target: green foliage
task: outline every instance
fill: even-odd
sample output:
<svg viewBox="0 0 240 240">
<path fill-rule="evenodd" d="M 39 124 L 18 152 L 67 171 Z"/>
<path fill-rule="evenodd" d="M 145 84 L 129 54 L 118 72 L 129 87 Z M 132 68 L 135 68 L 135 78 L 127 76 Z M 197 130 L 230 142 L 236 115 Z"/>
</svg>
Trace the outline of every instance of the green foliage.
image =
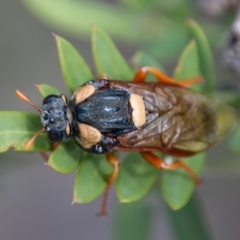
<svg viewBox="0 0 240 240">
<path fill-rule="evenodd" d="M 203 31 L 197 23 L 192 20 L 188 20 L 188 25 L 195 39 L 196 39 L 198 52 L 199 58 L 200 68 L 201 72 L 204 77 L 205 81 L 204 89 L 203 89 L 205 93 L 211 93 L 214 91 L 215 85 L 215 77 L 213 59 L 211 51 L 209 46 L 208 41 Z"/>
<path fill-rule="evenodd" d="M 134 55 L 131 60 L 132 65 L 137 66 L 149 66 L 157 68 L 164 72 L 166 72 L 165 71 L 162 65 L 160 64 L 158 60 L 151 55 L 146 52 L 142 51 L 137 51 Z"/>
<path fill-rule="evenodd" d="M 73 93 L 76 88 L 81 85 L 87 80 L 85 79 L 93 79 L 93 76 L 91 71 L 88 66 L 83 59 L 76 50 L 69 42 L 62 38 L 56 35 L 54 35 L 57 45 L 60 63 L 61 68 L 63 77 L 66 85 L 70 92 Z"/>
<path fill-rule="evenodd" d="M 194 183 L 190 178 L 189 180 L 189 175 L 183 170 L 181 169 L 177 169 L 179 170 L 171 171 L 163 171 L 162 176 L 160 183 L 160 190 L 162 193 L 163 197 L 170 207 L 175 210 L 178 210 L 185 206 L 191 197 L 196 187 Z M 187 158 L 183 159 L 184 162 L 191 167 L 192 170 L 198 174 L 200 174 L 203 168 L 203 166 L 205 162 L 205 154 L 203 153 Z"/>
<path fill-rule="evenodd" d="M 233 135 L 229 141 L 229 145 L 231 150 L 234 152 L 239 153 L 240 151 L 240 125 L 239 122 L 236 130 Z"/>
<path fill-rule="evenodd" d="M 40 85 L 36 85 L 36 86 L 38 89 L 40 93 L 43 97 L 45 97 L 51 94 L 60 94 L 59 90 L 47 84 L 38 84 Z"/>
<path fill-rule="evenodd" d="M 80 148 L 76 146 L 76 145 L 73 139 L 72 139 L 68 141 L 68 142 L 60 144 L 54 149 L 50 155 L 48 160 L 47 165 L 51 167 L 55 170 L 61 173 L 67 174 L 72 172 L 77 169 L 78 165 L 79 167 L 79 162 L 81 159 L 82 152 Z"/>
<path fill-rule="evenodd" d="M 107 31 L 113 37 L 115 41 L 121 41 L 138 48 L 144 46 L 144 49 L 159 60 L 163 61 L 175 58 L 181 51 L 185 45 L 189 42 L 192 37 L 188 30 L 189 30 L 185 23 L 189 16 L 194 16 L 207 34 L 212 46 L 216 46 L 223 37 L 226 30 L 226 23 L 218 21 L 210 23 L 206 19 L 203 14 L 199 14 L 199 10 L 194 2 L 190 0 L 167 0 L 163 1 L 151 0 L 130 0 L 116 0 L 113 5 L 103 1 L 91 0 L 93 1 L 80 0 L 76 1 L 62 0 L 21 0 L 22 4 L 37 18 L 55 30 L 83 38 L 88 40 L 90 35 L 90 28 L 91 24 L 96 24 Z"/>
<path fill-rule="evenodd" d="M 172 230 L 178 240 L 185 240 L 189 239 L 200 240 L 209 240 L 213 239 L 211 231 L 210 231 L 208 222 L 204 217 L 204 209 L 202 208 L 200 203 L 196 195 L 197 194 L 194 194 L 189 201 L 186 206 L 181 209 L 178 211 L 173 211 L 168 207 L 166 205 L 166 210 L 168 214 L 169 219 L 171 222 L 172 226 Z"/>
<path fill-rule="evenodd" d="M 174 72 L 174 79 L 183 81 L 184 80 L 188 79 L 195 78 L 201 75 L 200 67 L 199 64 L 199 60 L 196 42 L 193 39 L 186 47 L 182 53 L 180 57 Z M 201 85 L 200 84 L 196 84 L 190 87 L 191 88 L 199 91 L 201 87 Z"/>
<path fill-rule="evenodd" d="M 133 76 L 133 72 L 120 53 L 119 53 L 111 39 L 102 29 L 96 26 L 93 26 L 92 42 L 92 46 L 93 56 L 96 67 L 98 74 L 98 75 L 105 74 L 111 79 L 115 79 L 128 80 Z"/>
<path fill-rule="evenodd" d="M 108 5 L 104 2 L 81 0 L 77 1 L 61 0 L 21 0 L 24 6 L 39 19 L 54 29 L 87 39 L 90 35 L 90 25 L 95 24 L 92 28 L 92 50 L 98 76 L 106 73 L 109 78 L 125 80 L 131 80 L 134 72 L 118 51 L 111 39 L 102 29 L 106 30 L 114 39 L 143 50 L 136 53 L 132 60 L 134 67 L 138 67 L 146 65 L 164 70 L 159 61 L 167 61 L 180 55 L 177 65 L 173 75 L 175 79 L 182 80 L 196 77 L 202 74 L 204 78 L 205 84 L 193 86 L 194 90 L 208 94 L 213 93 L 215 86 L 215 79 L 213 59 L 208 42 L 204 33 L 197 23 L 192 20 L 185 24 L 187 18 L 192 15 L 203 28 L 212 47 L 216 46 L 222 38 L 226 30 L 225 24 L 210 23 L 197 14 L 193 1 L 189 0 L 169 0 L 165 1 L 151 0 L 118 0 L 119 4 Z M 195 187 L 193 181 L 184 170 L 170 171 L 162 171 L 161 173 L 143 160 L 138 153 L 131 153 L 126 156 L 121 165 L 118 177 L 115 184 L 117 196 L 121 202 L 133 202 L 143 197 L 155 183 L 167 204 L 173 209 L 181 211 L 168 211 L 172 225 L 179 239 L 210 239 L 202 220 L 201 210 L 193 197 L 189 202 Z M 75 179 L 73 194 L 73 202 L 80 203 L 88 203 L 97 198 L 104 190 L 106 186 L 106 176 L 110 173 L 112 168 L 107 162 L 104 156 L 95 156 L 87 155 L 72 141 L 58 145 L 49 155 L 48 166 L 61 173 L 69 173 L 77 169 Z M 25 143 L 42 127 L 38 115 L 21 112 L 0 112 L 0 152 L 6 151 L 10 148 L 20 151 L 25 151 Z M 136 203 L 122 206 L 115 227 L 117 239 L 149 239 L 149 234 L 151 215 L 148 207 L 141 205 L 142 200 Z M 71 93 L 80 85 L 86 81 L 94 78 L 90 69 L 81 56 L 71 44 L 64 39 L 55 35 L 63 78 L 67 87 Z M 50 151 L 53 147 L 44 133 L 39 135 L 29 151 Z M 205 162 L 205 154 L 203 153 L 183 160 L 199 175 Z M 239 106 L 239 92 L 235 95 L 226 93 L 217 95 L 234 107 Z M 58 94 L 59 90 L 47 84 L 42 84 L 37 86 L 41 95 Z M 240 152 L 240 129 L 239 126 L 230 142 L 230 146 L 235 152 Z M 153 76 L 148 78 L 153 80 Z"/>
<path fill-rule="evenodd" d="M 51 153 L 47 164 L 55 170 L 62 173 L 69 173 L 77 169 L 74 186 L 73 201 L 79 203 L 85 203 L 90 202 L 99 196 L 104 190 L 106 186 L 106 176 L 110 173 L 112 168 L 106 160 L 104 156 L 98 156 L 86 155 L 72 140 L 66 143 L 59 144 Z M 132 153 L 127 155 L 120 167 L 120 171 L 116 183 L 116 191 L 120 202 L 130 202 L 135 201 L 143 197 L 149 190 L 156 181 L 159 171 L 145 162 L 139 154 Z M 114 79 L 129 80 L 133 77 L 133 70 L 124 59 L 109 36 L 99 27 L 93 25 L 92 32 L 92 41 L 93 57 L 95 62 L 98 75 L 105 74 Z M 13 146 L 15 150 L 24 151 L 24 145 L 41 127 L 39 116 L 32 114 L 21 112 L 0 112 L 0 124 L 1 128 L 0 149 L 3 152 Z M 64 39 L 55 35 L 60 61 L 60 63 L 65 83 L 71 93 L 76 87 L 93 78 L 91 71 L 81 56 L 71 44 Z M 167 204 L 173 209 L 180 209 L 187 203 L 191 196 L 195 187 L 192 179 L 185 171 L 181 170 L 175 171 L 163 171 L 160 179 L 159 188 Z M 180 58 L 174 74 L 177 79 L 187 79 L 199 76 L 200 72 L 202 71 L 201 62 L 206 61 L 206 57 L 199 58 L 198 50 L 203 46 L 208 57 L 211 56 L 206 40 L 202 36 L 203 33 L 197 28 L 201 34 L 195 34 L 196 41 L 192 41 L 187 45 Z M 47 139 L 46 134 L 40 134 L 30 149 L 32 151 L 47 151 L 53 148 Z M 196 173 L 200 174 L 202 168 L 205 160 L 205 154 L 200 154 L 184 160 Z M 139 52 L 135 57 L 135 65 L 143 63 L 147 65 L 154 63 L 157 64 L 153 57 Z M 49 85 L 43 84 L 37 86 L 43 97 L 51 93 L 59 94 L 58 90 Z M 206 77 L 206 85 L 211 86 L 213 79 L 207 70 L 202 73 L 211 77 Z M 202 89 L 208 91 L 212 88 Z M 143 55 L 147 57 L 143 60 Z"/>
<path fill-rule="evenodd" d="M 74 188 L 73 195 L 73 202 L 76 203 L 87 203 L 92 201 L 98 197 L 104 190 L 106 186 L 106 176 L 111 173 L 111 167 L 109 163 L 108 164 L 104 156 L 93 156 L 89 155 L 84 157 L 81 160 L 81 162 L 75 178 Z"/>
<path fill-rule="evenodd" d="M 116 37 L 132 42 L 136 39 L 140 37 L 141 27 L 142 26 L 138 25 L 138 30 L 135 28 L 136 31 L 130 31 L 126 30 L 126 26 L 130 26 L 135 27 L 131 12 L 127 12 L 122 8 L 116 8 L 113 6 L 99 2 L 85 1 L 52 0 L 23 0 L 22 3 L 37 17 L 42 20 L 47 24 L 54 27 L 59 30 L 63 30 L 71 34 L 84 37 L 85 38 L 89 38 L 90 34 L 90 25 L 96 23 L 100 26 L 108 29 L 108 32 L 112 34 Z"/>
<path fill-rule="evenodd" d="M 121 240 L 136 240 L 134 239 L 141 240 L 152 239 L 152 220 L 153 211 L 152 207 L 147 204 L 142 200 L 139 201 L 131 204 L 119 204 L 117 208 L 117 217 L 112 227 L 113 231 L 113 237 L 110 239 Z"/>
<path fill-rule="evenodd" d="M 25 151 L 25 144 L 36 132 L 42 128 L 40 120 L 39 115 L 30 113 L 23 112 L 19 112 L 1 111 L 0 114 L 0 136 L 1 134 L 0 141 L 0 152 L 6 151 L 11 148 L 18 151 Z M 34 143 L 28 151 L 46 151 L 50 149 L 51 145 L 47 138 L 45 133 L 40 134 Z"/>
<path fill-rule="evenodd" d="M 116 181 L 116 189 L 117 195 L 121 203 L 122 202 L 132 202 L 138 200 L 144 196 L 149 190 L 152 186 L 156 179 L 159 172 L 160 171 L 150 165 L 145 161 L 141 158 L 139 153 L 129 153 L 121 165 L 118 177 Z"/>
</svg>

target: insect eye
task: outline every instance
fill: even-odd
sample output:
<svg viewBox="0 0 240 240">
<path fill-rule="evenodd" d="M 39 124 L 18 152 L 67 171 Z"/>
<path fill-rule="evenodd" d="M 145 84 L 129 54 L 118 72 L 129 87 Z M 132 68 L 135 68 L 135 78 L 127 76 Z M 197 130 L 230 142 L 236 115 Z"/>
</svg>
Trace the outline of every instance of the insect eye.
<svg viewBox="0 0 240 240">
<path fill-rule="evenodd" d="M 57 95 L 50 94 L 52 95 L 49 95 L 43 99 L 43 105 L 48 104 L 54 101 L 56 100 L 54 99 L 61 98 Z"/>
<path fill-rule="evenodd" d="M 48 132 L 48 137 L 51 141 L 56 142 L 58 142 L 63 141 L 62 132 L 63 131 L 58 131 L 52 130 Z"/>
<path fill-rule="evenodd" d="M 68 140 L 69 138 L 69 134 L 68 136 L 65 130 L 60 131 L 56 130 L 51 130 L 49 131 L 48 132 L 48 136 L 49 140 L 53 141 L 54 142 L 64 142 Z"/>
<path fill-rule="evenodd" d="M 44 114 L 42 118 L 44 118 L 42 119 L 46 121 L 49 120 L 49 115 L 48 114 Z"/>
</svg>

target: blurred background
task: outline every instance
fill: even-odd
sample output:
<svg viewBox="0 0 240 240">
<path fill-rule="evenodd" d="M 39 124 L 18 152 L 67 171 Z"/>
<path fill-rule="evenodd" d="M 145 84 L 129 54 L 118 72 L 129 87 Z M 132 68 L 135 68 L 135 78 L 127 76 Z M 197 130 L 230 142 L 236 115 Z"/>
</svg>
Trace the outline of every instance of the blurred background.
<svg viewBox="0 0 240 240">
<path fill-rule="evenodd" d="M 218 90 L 239 90 L 240 31 L 237 17 L 238 11 L 238 1 L 211 0 L 199 1 L 159 1 L 155 0 L 147 1 L 129 1 L 125 0 L 112 2 L 76 1 L 52 0 L 32 1 L 28 0 L 20 1 L 9 0 L 0 2 L 0 104 L 0 110 L 19 110 L 32 111 L 28 105 L 18 100 L 14 93 L 16 89 L 22 90 L 36 105 L 41 105 L 42 99 L 33 84 L 48 83 L 61 90 L 64 94 L 68 93 L 63 83 L 55 44 L 52 33 L 65 37 L 77 48 L 90 66 L 94 69 L 91 51 L 90 34 L 91 24 L 96 23 L 112 36 L 118 47 L 127 60 L 130 60 L 137 50 L 142 49 L 156 58 L 171 74 L 177 58 L 188 42 L 187 31 L 185 25 L 186 19 L 193 18 L 201 25 L 206 33 L 214 52 L 216 73 L 218 82 Z M 9 151 L 0 155 L 0 239 L 8 240 L 19 239 L 29 240 L 56 239 L 60 240 L 67 239 L 117 239 L 114 235 L 114 231 L 117 227 L 113 220 L 117 211 L 134 205 L 126 206 L 118 204 L 113 190 L 110 195 L 107 217 L 96 217 L 95 213 L 100 210 L 101 198 L 89 204 L 79 205 L 71 205 L 74 174 L 62 175 L 45 166 L 40 156 L 36 153 L 22 153 Z M 240 235 L 239 223 L 240 219 L 240 155 L 232 152 L 226 147 L 226 141 L 207 152 L 208 160 L 202 175 L 203 184 L 197 188 L 196 192 L 200 199 L 207 222 L 214 239 L 221 240 L 229 239 L 238 240 Z M 160 239 L 169 240 L 176 239 L 168 223 L 165 204 L 153 194 L 150 194 L 141 201 L 154 213 L 154 219 L 151 223 L 151 239 Z"/>
</svg>

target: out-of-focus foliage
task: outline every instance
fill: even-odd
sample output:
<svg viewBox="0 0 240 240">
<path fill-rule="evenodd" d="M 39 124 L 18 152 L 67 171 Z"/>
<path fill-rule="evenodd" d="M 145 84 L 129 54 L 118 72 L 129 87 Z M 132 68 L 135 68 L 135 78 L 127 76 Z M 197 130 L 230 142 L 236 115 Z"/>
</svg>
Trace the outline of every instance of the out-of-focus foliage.
<svg viewBox="0 0 240 240">
<path fill-rule="evenodd" d="M 215 76 L 212 56 L 208 42 L 213 49 L 219 46 L 223 39 L 232 19 L 231 14 L 226 14 L 220 21 L 210 22 L 199 10 L 194 0 L 166 0 L 162 1 L 156 0 L 120 0 L 112 4 L 95 0 L 21 0 L 24 6 L 39 19 L 55 30 L 89 40 L 91 24 L 96 24 L 101 27 L 93 28 L 92 47 L 95 64 L 98 74 L 107 73 L 110 77 L 129 80 L 134 71 L 125 61 L 116 49 L 109 36 L 100 28 L 102 28 L 117 41 L 123 42 L 143 51 L 136 53 L 132 60 L 134 67 L 146 65 L 162 68 L 159 62 L 179 59 L 174 75 L 178 79 L 194 77 L 200 73 L 204 76 L 206 83 L 204 89 L 198 90 L 207 93 L 215 92 Z M 73 202 L 86 203 L 92 201 L 102 193 L 106 185 L 105 176 L 111 172 L 111 168 L 103 157 L 83 156 L 80 149 L 70 142 L 59 145 L 51 154 L 48 165 L 58 172 L 69 173 L 77 169 L 74 186 Z M 127 156 L 120 169 L 119 176 L 116 182 L 116 192 L 121 202 L 133 202 L 144 196 L 153 185 L 159 172 L 134 154 Z M 1 112 L 0 125 L 4 125 L 4 130 L 1 134 L 6 137 L 0 141 L 0 150 L 5 151 L 12 146 L 17 150 L 24 151 L 24 143 L 41 127 L 37 116 L 32 114 L 16 112 Z M 93 77 L 89 68 L 77 51 L 63 38 L 56 36 L 61 68 L 67 88 L 72 92 L 76 86 Z M 158 185 L 163 196 L 168 205 L 174 209 L 180 209 L 189 201 L 194 189 L 193 181 L 182 171 L 165 171 L 161 176 L 161 181 Z M 191 203 L 179 213 L 179 218 L 174 215 L 172 222 L 179 237 L 181 239 L 181 229 L 188 234 L 189 240 L 193 236 L 206 236 L 204 230 L 199 225 L 204 227 L 200 219 L 194 226 L 188 223 L 194 223 L 191 217 L 199 216 L 199 207 Z M 119 219 L 119 225 L 128 223 L 129 227 L 139 219 L 142 231 L 136 231 L 135 235 L 147 240 L 146 223 L 141 218 L 150 219 L 148 210 L 141 208 L 126 220 L 126 215 Z M 35 151 L 51 150 L 51 145 L 45 135 L 41 134 L 30 150 Z M 201 172 L 205 159 L 205 155 L 201 154 L 185 160 L 197 173 Z M 48 85 L 38 85 L 39 92 L 44 96 L 50 93 L 58 93 L 58 90 Z M 239 94 L 234 95 L 218 94 L 235 107 L 239 102 Z M 240 133 L 239 128 L 231 142 L 231 146 L 234 151 L 239 151 Z M 182 222 L 182 216 L 186 222 L 184 227 L 178 221 Z M 185 226 L 190 226 L 192 231 L 185 231 Z M 126 160 L 134 155 L 134 160 Z M 187 21 L 190 17 L 196 21 Z M 111 67 L 114 61 L 116 68 Z M 16 117 L 21 120 L 16 122 Z M 187 239 L 185 234 L 182 239 Z M 79 72 L 78 66 L 82 66 Z M 189 219 L 185 218 L 187 213 Z M 11 138 L 14 132 L 15 137 Z M 128 231 L 124 232 L 128 235 Z"/>
<path fill-rule="evenodd" d="M 102 193 L 106 185 L 105 176 L 111 172 L 111 168 L 102 155 L 101 157 L 87 156 L 83 155 L 81 150 L 72 140 L 68 142 L 60 144 L 51 152 L 47 165 L 59 172 L 66 174 L 78 169 L 75 180 L 73 202 L 84 203 L 92 201 Z M 135 201 L 143 197 L 150 190 L 158 175 L 159 171 L 145 162 L 139 154 L 133 153 L 126 157 L 126 159 L 121 166 L 116 184 L 116 190 L 118 197 L 121 202 L 130 202 Z M 105 73 L 110 79 L 131 80 L 134 75 L 134 71 L 124 59 L 107 33 L 95 25 L 92 29 L 92 52 L 98 75 Z M 4 131 L 5 137 L 0 140 L 0 150 L 5 151 L 14 145 L 14 149 L 24 151 L 24 143 L 34 134 L 33 129 L 37 130 L 40 129 L 38 116 L 21 113 L 11 112 L 1 112 L 0 125 L 4 125 Z M 93 77 L 89 67 L 75 48 L 66 40 L 54 34 L 57 46 L 61 68 L 65 83 L 71 93 L 77 87 Z M 168 205 L 175 209 L 180 209 L 188 202 L 194 190 L 194 183 L 188 174 L 184 171 L 165 171 L 162 175 L 162 179 L 160 183 L 160 187 L 162 194 Z M 204 42 L 207 55 L 211 60 L 211 52 L 209 51 L 208 44 L 200 27 L 194 21 L 191 29 L 196 29 L 202 33 L 193 35 L 196 40 L 189 43 L 183 52 L 180 58 L 174 75 L 178 79 L 189 79 L 199 76 L 201 69 L 201 61 L 205 61 L 205 56 L 199 59 L 198 49 Z M 204 154 L 183 160 L 197 173 L 200 173 L 205 160 Z M 41 84 L 37 86 L 43 97 L 52 92 L 57 94 L 59 91 L 53 87 L 45 84 Z M 31 149 L 33 151 L 43 150 L 42 146 L 37 145 L 39 140 L 35 142 Z M 46 138 L 41 141 L 46 144 L 45 150 L 52 150 L 51 146 Z M 149 56 L 145 61 L 146 65 L 150 65 L 154 57 Z M 21 133 L 18 138 L 13 137 L 12 130 L 17 133 Z M 139 53 L 135 57 L 135 65 L 140 60 Z M 213 78 L 207 78 L 205 82 L 213 81 Z M 15 121 L 17 116 L 20 121 Z M 208 69 L 212 70 L 212 64 Z M 191 67 L 191 71 L 186 70 Z"/>
<path fill-rule="evenodd" d="M 194 18 L 201 26 L 204 30 L 212 46 L 219 43 L 223 37 L 223 33 L 226 31 L 229 21 L 225 21 L 217 22 L 211 22 L 207 21 L 205 16 L 199 10 L 196 1 L 186 0 L 171 0 L 165 1 L 152 0 L 148 1 L 126 0 L 118 0 L 111 4 L 105 1 L 69 0 L 21 0 L 24 6 L 35 16 L 53 29 L 71 34 L 86 39 L 90 37 L 90 28 L 91 24 L 96 24 L 104 29 L 116 40 L 124 42 L 128 44 L 145 50 L 157 58 L 163 60 L 168 60 L 179 55 L 181 51 L 190 39 L 191 37 L 185 23 L 188 18 Z M 231 20 L 231 16 L 226 16 Z"/>
</svg>

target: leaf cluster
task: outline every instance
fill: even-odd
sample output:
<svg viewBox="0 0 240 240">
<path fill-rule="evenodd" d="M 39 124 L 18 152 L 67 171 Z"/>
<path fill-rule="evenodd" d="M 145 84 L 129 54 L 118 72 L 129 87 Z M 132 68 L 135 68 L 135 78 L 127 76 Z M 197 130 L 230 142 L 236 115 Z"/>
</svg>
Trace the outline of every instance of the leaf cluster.
<svg viewBox="0 0 240 240">
<path fill-rule="evenodd" d="M 158 179 L 159 171 L 151 166 L 142 159 L 138 153 L 131 153 L 126 155 L 121 164 L 119 174 L 115 184 L 116 192 L 120 202 L 132 202 L 141 198 L 146 194 L 156 181 L 160 192 L 169 206 L 174 209 L 180 209 L 187 203 L 193 192 L 195 187 L 191 178 L 183 170 L 171 171 L 163 171 Z M 65 174 L 76 171 L 73 195 L 73 201 L 79 203 L 85 203 L 90 202 L 99 196 L 104 190 L 106 186 L 106 175 L 111 172 L 111 167 L 107 162 L 104 156 L 94 156 L 83 153 L 81 149 L 71 140 L 65 143 L 61 143 L 51 152 L 52 145 L 47 138 L 46 133 L 41 133 L 28 151 L 34 151 L 38 152 L 47 151 L 51 151 L 47 165 L 59 172 Z M 208 43 L 205 36 L 200 28 L 193 20 L 188 22 L 188 26 L 192 33 L 193 40 L 187 45 L 180 57 L 176 68 L 173 75 L 177 79 L 181 80 L 196 77 L 203 73 L 206 83 L 201 90 L 198 86 L 198 91 L 209 93 L 213 92 L 215 83 L 212 58 Z M 134 70 L 124 59 L 107 33 L 97 26 L 93 26 L 92 31 L 92 47 L 93 57 L 98 75 L 106 74 L 110 79 L 131 80 L 134 74 Z M 1 153 L 13 147 L 16 151 L 26 151 L 24 145 L 32 136 L 37 130 L 41 129 L 39 115 L 22 112 L 0 112 L 0 127 L 1 131 L 0 148 Z M 71 94 L 80 85 L 91 79 L 95 79 L 88 65 L 74 47 L 66 40 L 59 36 L 54 35 L 56 41 L 63 78 L 67 87 Z M 183 160 L 199 175 L 205 162 L 205 154 L 203 153 Z M 134 58 L 135 64 L 142 67 L 142 64 L 162 68 L 152 56 L 142 52 L 138 52 Z M 51 94 L 58 94 L 59 90 L 49 85 L 41 84 L 36 86 L 43 97 Z"/>
</svg>

